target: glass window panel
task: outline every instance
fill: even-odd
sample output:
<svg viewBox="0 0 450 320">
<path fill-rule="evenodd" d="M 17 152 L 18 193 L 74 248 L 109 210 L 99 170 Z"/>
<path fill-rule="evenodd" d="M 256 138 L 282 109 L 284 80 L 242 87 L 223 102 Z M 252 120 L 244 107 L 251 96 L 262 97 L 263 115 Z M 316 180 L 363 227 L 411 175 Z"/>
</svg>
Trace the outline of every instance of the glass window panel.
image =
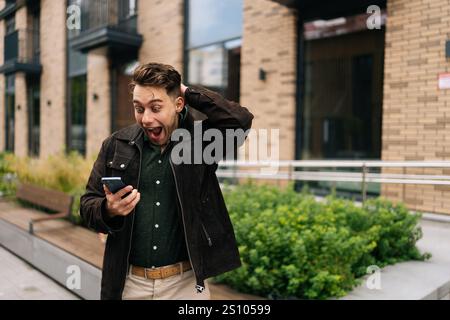
<svg viewBox="0 0 450 320">
<path fill-rule="evenodd" d="M 225 1 L 207 0 L 189 0 L 189 22 L 188 47 L 191 48 L 201 46 L 242 36 L 242 15 L 243 7 L 242 0 L 229 0 Z"/>
<path fill-rule="evenodd" d="M 68 53 L 69 57 L 68 56 L 69 73 L 69 77 L 72 77 L 80 75 L 88 73 L 87 72 L 87 54 L 82 53 L 78 51 L 72 49 L 68 49 Z"/>
<path fill-rule="evenodd" d="M 378 76 L 382 73 L 383 46 L 377 47 L 377 43 L 383 40 L 383 32 L 376 33 L 367 32 L 349 34 L 337 37 L 305 41 L 305 82 L 303 108 L 302 139 L 302 159 L 376 159 L 380 157 L 381 119 L 382 77 Z"/>
<path fill-rule="evenodd" d="M 85 75 L 81 76 L 70 79 L 70 90 L 71 94 L 70 99 L 71 112 L 70 135 L 70 149 L 75 150 L 79 152 L 84 155 L 86 150 L 86 97 L 86 84 L 87 80 Z"/>
<path fill-rule="evenodd" d="M 127 18 L 136 15 L 136 0 L 120 0 L 119 3 L 121 12 L 120 17 L 123 18 Z"/>
<path fill-rule="evenodd" d="M 226 77 L 225 62 L 226 64 L 225 48 L 221 45 L 215 45 L 191 50 L 189 54 L 189 83 L 193 84 L 197 84 L 214 88 L 224 88 L 226 85 Z"/>
<path fill-rule="evenodd" d="M 11 17 L 6 19 L 6 34 L 9 34 L 15 31 L 15 16 L 13 16 Z"/>
<path fill-rule="evenodd" d="M 15 120 L 15 75 L 10 75 L 6 77 L 5 103 L 5 150 L 7 151 L 14 152 L 14 148 Z"/>
<path fill-rule="evenodd" d="M 34 156 L 39 156 L 40 144 L 40 91 L 39 82 L 34 84 L 30 84 L 29 91 L 29 124 L 28 122 L 29 128 L 29 155 Z"/>
</svg>

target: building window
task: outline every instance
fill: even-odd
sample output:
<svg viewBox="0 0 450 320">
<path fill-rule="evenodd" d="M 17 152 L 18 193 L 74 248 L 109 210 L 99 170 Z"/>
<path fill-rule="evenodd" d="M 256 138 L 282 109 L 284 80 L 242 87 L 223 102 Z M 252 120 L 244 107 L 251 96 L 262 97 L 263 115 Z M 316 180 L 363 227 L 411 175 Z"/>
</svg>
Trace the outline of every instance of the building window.
<svg viewBox="0 0 450 320">
<path fill-rule="evenodd" d="M 15 75 L 7 75 L 6 78 L 5 103 L 5 150 L 10 152 L 14 152 L 15 115 Z"/>
<path fill-rule="evenodd" d="M 29 86 L 28 101 L 29 109 L 28 113 L 29 119 L 28 123 L 29 127 L 29 156 L 39 157 L 40 149 L 40 88 L 39 83 L 37 80 L 35 83 L 31 83 Z"/>
<path fill-rule="evenodd" d="M 188 0 L 186 4 L 187 22 L 185 75 L 189 85 L 201 85 L 220 92 L 228 98 L 235 101 L 239 101 L 240 61 L 240 52 L 242 33 L 242 0 L 217 1 L 211 0 Z"/>
<path fill-rule="evenodd" d="M 122 0 L 119 2 L 120 8 L 120 14 L 121 18 L 127 18 L 134 17 L 137 13 L 137 9 L 136 4 L 137 6 L 136 0 Z"/>
<path fill-rule="evenodd" d="M 5 22 L 6 27 L 5 30 L 5 34 L 7 35 L 13 33 L 15 30 L 15 15 L 12 15 L 12 16 L 6 19 Z"/>
<path fill-rule="evenodd" d="M 86 121 L 87 77 L 86 75 L 80 75 L 69 79 L 69 88 L 70 94 L 69 98 L 70 108 L 69 144 L 68 142 L 69 151 L 76 151 L 83 155 L 86 155 Z"/>
<path fill-rule="evenodd" d="M 87 55 L 74 50 L 70 48 L 70 40 L 69 38 L 68 49 L 68 79 L 67 120 L 67 151 L 78 151 L 81 155 L 86 155 L 86 138 L 87 86 Z"/>
</svg>

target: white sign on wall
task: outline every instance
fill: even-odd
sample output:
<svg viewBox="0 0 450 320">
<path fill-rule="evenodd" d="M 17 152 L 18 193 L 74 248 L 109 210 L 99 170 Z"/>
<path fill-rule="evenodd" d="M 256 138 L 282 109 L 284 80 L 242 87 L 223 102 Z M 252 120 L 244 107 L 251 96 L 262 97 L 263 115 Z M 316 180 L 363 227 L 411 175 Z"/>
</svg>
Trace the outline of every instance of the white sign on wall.
<svg viewBox="0 0 450 320">
<path fill-rule="evenodd" d="M 439 89 L 450 89 L 450 73 L 441 73 L 443 74 L 439 74 L 438 81 L 438 85 Z"/>
</svg>

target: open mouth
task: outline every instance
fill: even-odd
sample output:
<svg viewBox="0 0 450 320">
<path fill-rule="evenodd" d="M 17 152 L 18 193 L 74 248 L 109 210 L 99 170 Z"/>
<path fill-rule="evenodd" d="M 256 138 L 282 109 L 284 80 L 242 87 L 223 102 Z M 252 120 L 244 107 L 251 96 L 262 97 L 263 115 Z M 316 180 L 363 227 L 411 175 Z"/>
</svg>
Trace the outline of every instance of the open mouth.
<svg viewBox="0 0 450 320">
<path fill-rule="evenodd" d="M 161 137 L 162 129 L 164 128 L 160 127 L 154 127 L 150 128 L 146 128 L 146 130 L 148 134 L 151 139 L 157 141 Z"/>
</svg>

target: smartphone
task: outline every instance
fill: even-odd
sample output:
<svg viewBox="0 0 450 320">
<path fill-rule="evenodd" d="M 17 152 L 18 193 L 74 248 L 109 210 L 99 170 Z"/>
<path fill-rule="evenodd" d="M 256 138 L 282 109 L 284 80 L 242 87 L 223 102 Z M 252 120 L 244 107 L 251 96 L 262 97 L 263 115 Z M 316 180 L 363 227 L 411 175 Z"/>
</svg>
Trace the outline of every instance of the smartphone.
<svg viewBox="0 0 450 320">
<path fill-rule="evenodd" d="M 121 177 L 102 177 L 101 180 L 103 184 L 105 184 L 112 193 L 115 193 L 126 186 L 124 182 L 122 181 Z"/>
</svg>

